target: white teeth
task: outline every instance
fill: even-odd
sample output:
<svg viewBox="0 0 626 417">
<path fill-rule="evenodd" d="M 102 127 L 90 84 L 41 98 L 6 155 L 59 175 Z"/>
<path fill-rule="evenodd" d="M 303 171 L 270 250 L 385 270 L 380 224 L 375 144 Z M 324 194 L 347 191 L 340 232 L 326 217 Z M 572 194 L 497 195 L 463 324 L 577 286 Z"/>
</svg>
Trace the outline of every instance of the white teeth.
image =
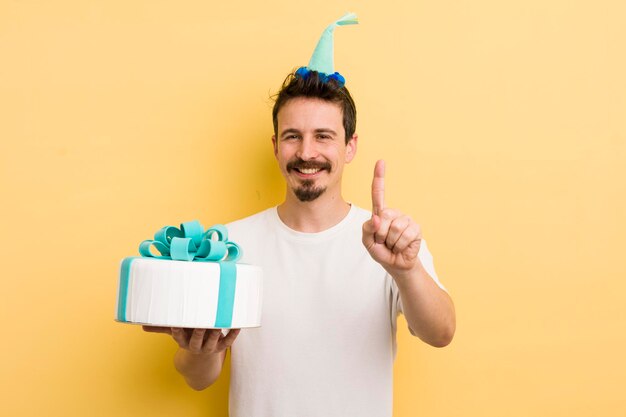
<svg viewBox="0 0 626 417">
<path fill-rule="evenodd" d="M 312 169 L 300 169 L 299 171 L 304 174 L 312 174 L 316 173 L 320 171 L 320 169 L 310 168 Z"/>
</svg>

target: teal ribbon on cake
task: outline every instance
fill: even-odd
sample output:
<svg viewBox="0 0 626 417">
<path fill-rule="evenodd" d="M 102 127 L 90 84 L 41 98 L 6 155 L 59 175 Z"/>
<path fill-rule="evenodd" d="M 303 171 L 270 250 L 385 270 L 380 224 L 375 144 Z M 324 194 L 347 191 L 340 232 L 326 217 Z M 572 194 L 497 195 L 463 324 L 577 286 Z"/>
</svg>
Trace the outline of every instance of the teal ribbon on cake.
<svg viewBox="0 0 626 417">
<path fill-rule="evenodd" d="M 179 228 L 172 226 L 166 226 L 158 230 L 154 236 L 154 240 L 144 240 L 139 247 L 139 252 L 142 257 L 149 257 L 159 259 L 195 262 L 218 262 L 220 269 L 220 279 L 215 327 L 222 328 L 231 327 L 235 295 L 236 279 L 236 262 L 241 256 L 241 248 L 235 243 L 228 240 L 228 233 L 226 227 L 222 225 L 215 225 L 205 231 L 199 221 L 183 222 Z M 126 295 L 126 291 L 121 288 L 127 288 L 131 262 L 134 258 L 127 258 L 122 265 L 122 277 L 126 276 L 125 285 L 120 286 L 121 296 Z M 122 305 L 126 304 L 126 297 L 121 297 L 124 302 L 120 304 L 120 311 L 118 311 L 118 319 L 125 321 L 125 311 L 121 311 Z M 151 250 L 153 246 L 160 255 L 153 254 Z"/>
<path fill-rule="evenodd" d="M 183 261 L 228 262 L 235 262 L 241 257 L 241 250 L 236 243 L 228 241 L 228 233 L 226 227 L 222 225 L 214 225 L 205 232 L 201 224 L 197 221 L 182 223 L 179 229 L 173 226 L 165 226 L 155 233 L 154 240 L 145 240 L 139 245 L 140 256 Z M 150 251 L 152 246 L 161 254 L 156 256 Z"/>
</svg>

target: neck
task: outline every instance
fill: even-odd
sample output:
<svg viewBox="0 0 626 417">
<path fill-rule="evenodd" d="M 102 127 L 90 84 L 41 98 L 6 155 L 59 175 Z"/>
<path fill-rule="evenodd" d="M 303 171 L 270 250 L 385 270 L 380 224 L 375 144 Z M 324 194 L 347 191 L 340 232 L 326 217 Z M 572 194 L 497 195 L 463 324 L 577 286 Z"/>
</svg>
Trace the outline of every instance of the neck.
<svg viewBox="0 0 626 417">
<path fill-rule="evenodd" d="M 288 189 L 287 194 L 284 202 L 278 206 L 278 215 L 285 225 L 294 230 L 307 233 L 314 233 L 323 231 L 339 223 L 348 213 L 350 209 L 350 205 L 343 198 L 340 193 L 336 195 L 322 195 L 313 201 L 307 202 L 302 202 Z"/>
</svg>

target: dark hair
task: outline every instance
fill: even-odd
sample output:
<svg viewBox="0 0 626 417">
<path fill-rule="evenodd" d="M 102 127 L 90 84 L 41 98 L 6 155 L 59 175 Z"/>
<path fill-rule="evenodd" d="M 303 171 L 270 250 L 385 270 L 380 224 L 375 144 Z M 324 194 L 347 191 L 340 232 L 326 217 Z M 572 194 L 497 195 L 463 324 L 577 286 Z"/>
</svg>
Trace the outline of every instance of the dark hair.
<svg viewBox="0 0 626 417">
<path fill-rule="evenodd" d="M 356 109 L 355 104 L 349 92 L 345 86 L 341 86 L 338 81 L 334 79 L 322 80 L 317 71 L 310 71 L 305 78 L 292 72 L 286 78 L 279 93 L 274 96 L 275 101 L 272 112 L 273 120 L 274 134 L 278 137 L 278 113 L 281 107 L 285 105 L 289 100 L 300 97 L 317 98 L 326 101 L 332 102 L 340 105 L 343 115 L 343 124 L 346 136 L 345 139 L 346 145 L 354 133 L 356 128 Z"/>
</svg>

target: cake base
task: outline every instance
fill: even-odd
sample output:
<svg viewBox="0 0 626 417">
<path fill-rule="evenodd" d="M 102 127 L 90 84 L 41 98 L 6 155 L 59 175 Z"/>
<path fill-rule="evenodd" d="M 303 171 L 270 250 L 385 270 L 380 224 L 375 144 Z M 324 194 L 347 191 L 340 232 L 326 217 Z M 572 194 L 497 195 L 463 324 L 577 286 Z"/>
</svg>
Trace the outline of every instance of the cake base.
<svg viewBox="0 0 626 417">
<path fill-rule="evenodd" d="M 259 266 L 228 262 L 189 262 L 140 257 L 130 257 L 123 260 L 121 264 L 118 294 L 115 319 L 119 322 L 163 327 L 208 328 L 242 328 L 259 327 L 261 323 L 262 295 L 262 270 Z"/>
</svg>

